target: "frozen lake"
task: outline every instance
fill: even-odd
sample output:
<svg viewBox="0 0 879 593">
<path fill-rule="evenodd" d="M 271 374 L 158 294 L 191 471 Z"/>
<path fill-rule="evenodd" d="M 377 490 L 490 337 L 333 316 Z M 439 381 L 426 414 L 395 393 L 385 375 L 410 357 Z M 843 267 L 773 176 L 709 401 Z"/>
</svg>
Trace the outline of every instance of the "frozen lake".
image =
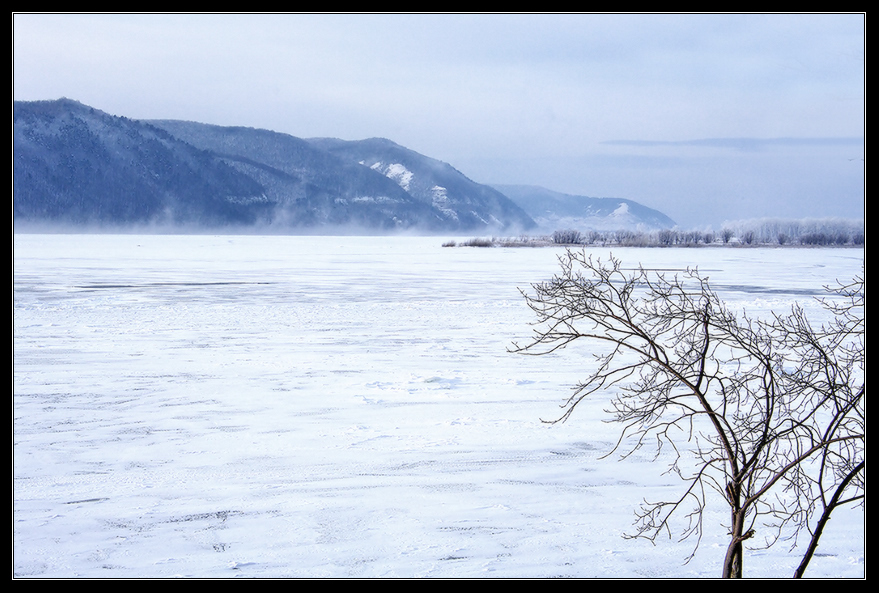
<svg viewBox="0 0 879 593">
<path fill-rule="evenodd" d="M 692 543 L 626 541 L 639 501 L 675 493 L 681 484 L 648 456 L 600 460 L 617 438 L 617 426 L 603 423 L 605 401 L 595 400 L 564 424 L 548 424 L 590 360 L 584 344 L 548 358 L 508 354 L 513 341 L 528 339 L 532 318 L 519 291 L 556 273 L 559 248 L 442 248 L 443 238 L 108 235 L 14 235 L 14 502 L 14 575 L 20 577 L 601 577 L 718 577 L 726 546 L 722 508 L 713 509 L 699 553 L 685 565 Z M 822 285 L 851 279 L 864 265 L 861 249 L 627 249 L 612 251 L 625 265 L 662 268 L 699 267 L 730 305 L 757 315 L 820 295 Z M 863 577 L 864 569 L 863 511 L 837 510 L 806 575 L 813 577 Z M 782 543 L 768 550 L 745 553 L 746 577 L 789 577 L 800 558 Z"/>
</svg>

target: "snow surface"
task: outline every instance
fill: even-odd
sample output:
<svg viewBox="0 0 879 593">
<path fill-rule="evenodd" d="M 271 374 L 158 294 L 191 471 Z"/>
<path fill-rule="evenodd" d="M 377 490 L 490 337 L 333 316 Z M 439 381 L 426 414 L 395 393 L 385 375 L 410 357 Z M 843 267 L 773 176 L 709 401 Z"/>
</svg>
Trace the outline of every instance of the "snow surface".
<svg viewBox="0 0 879 593">
<path fill-rule="evenodd" d="M 518 290 L 550 277 L 558 270 L 556 248 L 442 248 L 438 238 L 76 235 L 14 235 L 14 433 L 13 570 L 16 577 L 607 577 L 616 578 L 717 577 L 726 545 L 723 508 L 710 508 L 702 544 L 693 560 L 685 564 L 692 542 L 626 540 L 639 501 L 679 493 L 680 483 L 646 453 L 623 461 L 601 458 L 617 437 L 617 426 L 606 423 L 601 399 L 581 408 L 566 424 L 550 424 L 572 384 L 585 375 L 590 359 L 586 343 L 546 358 L 508 354 L 512 341 L 528 339 L 532 319 Z M 809 300 L 823 284 L 850 278 L 862 268 L 863 252 L 849 249 L 629 249 L 613 251 L 628 264 L 664 268 L 698 265 L 731 304 L 755 314 Z M 807 577 L 864 577 L 864 516 L 862 510 L 835 511 Z M 781 543 L 770 549 L 746 552 L 746 577 L 790 577 L 800 556 Z"/>
</svg>

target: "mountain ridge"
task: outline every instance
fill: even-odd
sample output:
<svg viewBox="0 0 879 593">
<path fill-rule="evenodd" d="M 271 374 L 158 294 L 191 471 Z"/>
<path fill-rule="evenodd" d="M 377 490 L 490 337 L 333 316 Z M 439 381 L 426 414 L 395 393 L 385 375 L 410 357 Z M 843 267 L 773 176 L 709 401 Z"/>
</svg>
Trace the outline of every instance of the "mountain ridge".
<svg viewBox="0 0 879 593">
<path fill-rule="evenodd" d="M 617 230 L 621 229 L 640 230 L 670 229 L 677 226 L 674 220 L 661 212 L 629 199 L 605 197 L 596 197 L 568 194 L 551 190 L 540 186 L 492 184 L 493 187 L 508 197 L 534 219 L 538 229 L 544 232 L 571 228 L 581 230 Z"/>
<path fill-rule="evenodd" d="M 442 212 L 444 216 L 466 226 L 477 228 L 481 225 L 496 226 L 503 220 L 512 222 L 512 226 L 522 229 L 531 229 L 534 225 L 529 216 L 506 196 L 489 186 L 476 183 L 449 164 L 420 154 L 385 138 L 372 138 L 356 141 L 347 141 L 330 138 L 315 138 L 309 140 L 312 144 L 352 162 L 356 162 L 390 178 L 421 202 L 430 204 Z M 479 203 L 479 210 L 474 208 Z"/>
<path fill-rule="evenodd" d="M 300 138 L 273 130 L 175 120 L 139 120 L 113 115 L 71 99 L 13 103 L 13 223 L 20 228 L 50 224 L 92 229 L 155 228 L 295 233 L 308 232 L 522 233 L 540 228 L 533 216 L 534 200 L 514 199 L 499 188 L 475 182 L 448 163 L 423 155 L 383 137 L 351 141 L 334 138 Z M 561 208 L 565 203 L 556 196 L 554 204 Z"/>
</svg>

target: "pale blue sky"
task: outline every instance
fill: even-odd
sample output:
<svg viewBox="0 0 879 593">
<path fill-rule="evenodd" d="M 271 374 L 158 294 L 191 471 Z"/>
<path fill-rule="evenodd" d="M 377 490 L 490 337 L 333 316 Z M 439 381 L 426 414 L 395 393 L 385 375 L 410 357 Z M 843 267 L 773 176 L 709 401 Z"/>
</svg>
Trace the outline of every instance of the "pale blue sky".
<svg viewBox="0 0 879 593">
<path fill-rule="evenodd" d="M 351 139 L 381 136 L 447 162 L 478 182 L 532 184 L 568 193 L 629 198 L 661 210 L 686 227 L 715 225 L 730 219 L 768 217 L 863 217 L 864 177 L 865 14 L 518 14 L 514 15 L 80 14 L 13 14 L 13 97 L 17 100 L 72 98 L 110 113 L 135 118 L 170 118 L 267 128 L 301 137 L 328 136 Z"/>
</svg>

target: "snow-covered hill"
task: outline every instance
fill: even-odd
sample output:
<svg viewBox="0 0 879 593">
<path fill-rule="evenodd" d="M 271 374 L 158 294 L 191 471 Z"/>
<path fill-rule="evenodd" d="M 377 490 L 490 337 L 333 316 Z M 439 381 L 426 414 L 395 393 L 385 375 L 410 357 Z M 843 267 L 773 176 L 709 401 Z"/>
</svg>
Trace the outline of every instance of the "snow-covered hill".
<svg viewBox="0 0 879 593">
<path fill-rule="evenodd" d="M 676 222 L 658 210 L 649 208 L 631 200 L 616 198 L 598 198 L 565 194 L 536 186 L 514 185 L 494 185 L 493 187 L 506 195 L 532 217 L 542 231 L 547 232 L 564 229 L 612 231 L 621 229 L 634 230 L 670 229 L 676 226 Z"/>
<path fill-rule="evenodd" d="M 125 227 L 170 226 L 177 229 L 254 229 L 278 232 L 498 232 L 532 228 L 533 220 L 506 197 L 490 187 L 473 182 L 452 167 L 383 139 L 348 143 L 340 140 L 311 141 L 268 130 L 165 120 L 141 121 L 111 115 L 67 98 L 56 101 L 14 102 L 14 147 L 13 188 L 14 221 L 18 226 L 50 224 L 78 227 Z"/>
<path fill-rule="evenodd" d="M 347 141 L 323 138 L 309 140 L 313 145 L 349 161 L 359 163 L 392 179 L 417 200 L 436 209 L 451 223 L 466 228 L 506 231 L 520 231 L 534 229 L 534 223 L 526 213 L 506 196 L 492 187 L 474 182 L 449 164 L 420 154 L 386 139 L 376 138 L 358 141 Z"/>
</svg>

